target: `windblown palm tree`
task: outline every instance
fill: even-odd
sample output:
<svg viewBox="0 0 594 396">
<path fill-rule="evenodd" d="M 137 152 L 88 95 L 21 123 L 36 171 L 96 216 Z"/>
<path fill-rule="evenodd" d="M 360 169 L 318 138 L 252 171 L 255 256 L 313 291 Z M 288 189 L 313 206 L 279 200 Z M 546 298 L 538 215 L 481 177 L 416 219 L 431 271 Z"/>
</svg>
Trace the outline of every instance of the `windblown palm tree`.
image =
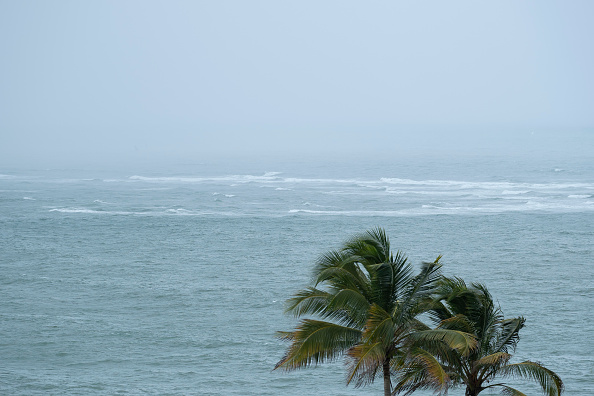
<svg viewBox="0 0 594 396">
<path fill-rule="evenodd" d="M 504 319 L 501 309 L 494 304 L 491 296 L 485 286 L 478 284 L 466 285 L 464 281 L 458 278 L 448 279 L 443 278 L 436 304 L 432 311 L 435 321 L 439 323 L 439 328 L 463 331 L 475 335 L 478 343 L 477 348 L 464 355 L 455 350 L 438 345 L 430 351 L 441 359 L 440 360 L 453 385 L 461 385 L 466 387 L 466 396 L 475 396 L 486 389 L 500 388 L 503 395 L 526 396 L 522 392 L 498 381 L 498 378 L 524 378 L 537 381 L 546 396 L 559 396 L 563 390 L 563 384 L 559 376 L 539 363 L 530 361 L 518 363 L 509 363 L 519 339 L 519 331 L 524 325 L 525 319 L 521 317 L 510 319 Z M 399 393 L 409 394 L 420 388 L 431 388 L 432 374 L 426 372 L 425 367 L 410 365 L 407 371 L 401 373 L 398 384 Z"/>
<path fill-rule="evenodd" d="M 286 354 L 275 367 L 290 370 L 335 359 L 342 356 L 346 357 L 349 363 L 347 384 L 354 380 L 356 386 L 364 385 L 381 376 L 384 381 L 384 395 L 392 395 L 391 376 L 402 367 L 412 354 L 416 357 L 415 362 L 422 365 L 434 387 L 447 386 L 449 379 L 436 359 L 418 347 L 425 344 L 434 345 L 442 344 L 464 355 L 474 346 L 474 338 L 468 334 L 457 330 L 443 329 L 432 330 L 417 318 L 426 310 L 440 275 L 439 256 L 433 263 L 424 263 L 419 274 L 415 275 L 411 266 L 401 252 L 391 253 L 389 239 L 382 229 L 374 229 L 347 242 L 341 250 L 330 252 L 322 256 L 316 264 L 314 285 L 297 293 L 289 302 L 287 311 L 293 313 L 296 317 L 313 316 L 301 320 L 295 331 L 280 333 L 280 337 L 291 342 Z"/>
</svg>

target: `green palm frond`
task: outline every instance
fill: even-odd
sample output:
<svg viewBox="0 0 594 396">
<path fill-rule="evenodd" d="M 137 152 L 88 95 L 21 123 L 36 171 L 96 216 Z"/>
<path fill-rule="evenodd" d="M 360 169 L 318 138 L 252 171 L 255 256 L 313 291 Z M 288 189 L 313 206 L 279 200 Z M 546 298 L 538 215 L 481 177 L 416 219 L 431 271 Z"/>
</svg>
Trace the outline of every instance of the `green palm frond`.
<svg viewBox="0 0 594 396">
<path fill-rule="evenodd" d="M 420 273 L 412 279 L 404 288 L 404 292 L 401 297 L 402 299 L 396 307 L 394 313 L 396 321 L 404 322 L 409 320 L 420 314 L 419 306 L 434 293 L 437 282 L 441 276 L 441 264 L 435 262 L 433 263 L 424 263 Z"/>
<path fill-rule="evenodd" d="M 416 390 L 430 390 L 441 395 L 446 395 L 451 384 L 451 380 L 441 364 L 435 357 L 428 353 L 423 354 L 418 350 L 415 355 L 416 359 L 407 361 L 406 363 L 397 368 L 393 395 L 394 394 L 412 395 Z"/>
<path fill-rule="evenodd" d="M 349 255 L 344 253 L 340 251 L 332 250 L 320 256 L 320 257 L 316 262 L 314 269 L 314 273 L 319 273 L 325 268 L 341 266 L 345 264 L 345 262 L 349 261 L 350 257 Z"/>
<path fill-rule="evenodd" d="M 384 345 L 380 342 L 373 343 L 367 343 L 359 344 L 353 347 L 348 351 L 348 355 L 351 359 L 348 366 L 347 384 L 350 384 L 355 377 L 356 379 L 355 386 L 358 387 L 373 382 L 380 369 L 385 358 L 386 358 Z"/>
<path fill-rule="evenodd" d="M 395 332 L 394 323 L 390 314 L 377 304 L 374 304 L 370 306 L 368 320 L 365 326 L 365 329 L 362 334 L 362 338 L 365 343 L 372 343 L 381 342 L 386 348 L 391 343 Z"/>
<path fill-rule="evenodd" d="M 327 304 L 327 308 L 330 312 L 338 314 L 334 315 L 329 313 L 328 317 L 334 317 L 339 319 L 343 316 L 347 316 L 349 319 L 349 323 L 362 327 L 365 323 L 367 319 L 370 306 L 369 301 L 358 290 L 346 289 L 342 289 L 338 293 L 334 294 Z"/>
<path fill-rule="evenodd" d="M 474 327 L 473 325 L 466 316 L 461 314 L 456 315 L 443 320 L 439 323 L 438 328 L 447 329 L 457 330 L 462 331 L 469 333 L 473 333 Z"/>
<path fill-rule="evenodd" d="M 503 376 L 508 376 L 531 379 L 539 383 L 546 396 L 556 396 L 560 395 L 564 388 L 563 383 L 559 376 L 539 363 L 528 361 L 519 363 L 506 365 L 499 370 L 499 374 Z"/>
<path fill-rule="evenodd" d="M 379 264 L 375 264 L 368 267 L 373 276 L 371 278 L 371 286 L 375 293 L 374 294 L 373 301 L 388 310 L 392 302 L 392 296 L 394 293 L 394 285 L 392 281 L 394 276 L 394 267 L 389 263 L 381 263 Z"/>
<path fill-rule="evenodd" d="M 410 334 L 408 337 L 410 341 L 416 344 L 429 344 L 437 342 L 444 343 L 448 348 L 453 349 L 462 355 L 466 355 L 476 347 L 478 341 L 470 334 L 460 331 L 445 329 L 436 329 L 432 330 L 418 331 Z"/>
<path fill-rule="evenodd" d="M 327 283 L 330 286 L 336 289 L 349 288 L 358 289 L 364 292 L 366 288 L 366 280 L 361 278 L 357 272 L 353 273 L 353 271 L 343 267 L 329 267 L 322 270 L 318 275 L 316 281 L 316 285 Z"/>
<path fill-rule="evenodd" d="M 331 296 L 328 292 L 312 287 L 308 287 L 305 289 L 300 291 L 287 301 L 286 308 L 286 313 L 292 313 L 295 317 L 299 317 L 303 315 L 310 314 L 314 315 L 323 313 L 327 308 L 328 302 Z"/>
<path fill-rule="evenodd" d="M 395 255 L 392 257 L 390 262 L 394 269 L 392 282 L 394 295 L 391 297 L 395 301 L 399 300 L 406 287 L 411 281 L 414 277 L 412 264 L 410 265 L 407 258 L 401 251 L 397 251 Z"/>
<path fill-rule="evenodd" d="M 519 331 L 524 327 L 525 319 L 522 317 L 517 317 L 519 318 L 509 319 L 501 321 L 501 332 L 497 338 L 493 350 L 497 351 L 508 352 L 509 350 L 514 351 L 519 340 Z"/>
<path fill-rule="evenodd" d="M 504 352 L 497 352 L 492 354 L 485 356 L 475 361 L 474 364 L 475 367 L 482 367 L 487 366 L 491 367 L 493 366 L 497 367 L 505 364 L 513 357 L 509 354 Z"/>
<path fill-rule="evenodd" d="M 493 387 L 502 387 L 501 394 L 504 396 L 528 396 L 516 389 L 506 385 L 502 384 L 495 384 L 490 386 L 485 387 L 485 389 Z"/>
<path fill-rule="evenodd" d="M 363 234 L 359 235 L 358 240 L 366 244 L 367 252 L 372 254 L 363 255 L 372 262 L 386 262 L 390 261 L 391 252 L 389 239 L 383 229 L 378 227 L 367 231 Z"/>
<path fill-rule="evenodd" d="M 295 331 L 290 335 L 286 333 L 281 333 L 281 338 L 291 340 L 292 343 L 286 354 L 277 364 L 275 369 L 280 368 L 287 370 L 292 370 L 310 365 L 332 360 L 341 355 L 359 341 L 361 336 L 361 331 L 356 329 L 338 325 L 333 323 L 308 319 L 304 319 L 299 325 Z"/>
</svg>

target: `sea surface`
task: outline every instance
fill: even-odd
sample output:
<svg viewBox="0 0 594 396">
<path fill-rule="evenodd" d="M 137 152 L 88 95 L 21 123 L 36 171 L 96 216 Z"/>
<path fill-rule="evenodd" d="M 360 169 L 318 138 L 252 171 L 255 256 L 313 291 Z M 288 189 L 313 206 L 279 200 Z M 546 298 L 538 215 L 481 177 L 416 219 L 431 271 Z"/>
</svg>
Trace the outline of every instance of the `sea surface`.
<svg viewBox="0 0 594 396">
<path fill-rule="evenodd" d="M 386 228 L 395 250 L 403 250 L 415 265 L 443 254 L 446 274 L 485 283 L 508 317 L 523 315 L 527 320 L 513 361 L 536 360 L 558 373 L 566 384 L 566 396 L 594 395 L 594 345 L 592 315 L 594 304 L 594 156 L 588 147 L 574 155 L 567 151 L 535 152 L 525 155 L 395 156 L 382 158 L 214 161 L 175 162 L 123 167 L 0 167 L 0 395 L 150 394 L 157 395 L 381 395 L 381 381 L 364 388 L 346 387 L 343 360 L 289 373 L 272 370 L 288 345 L 274 338 L 276 331 L 293 329 L 297 320 L 284 314 L 284 301 L 309 282 L 314 261 L 324 252 L 335 248 L 352 235 L 377 226 Z M 540 394 L 531 382 L 515 382 L 528 395 Z M 449 394 L 464 395 L 461 388 Z"/>
</svg>

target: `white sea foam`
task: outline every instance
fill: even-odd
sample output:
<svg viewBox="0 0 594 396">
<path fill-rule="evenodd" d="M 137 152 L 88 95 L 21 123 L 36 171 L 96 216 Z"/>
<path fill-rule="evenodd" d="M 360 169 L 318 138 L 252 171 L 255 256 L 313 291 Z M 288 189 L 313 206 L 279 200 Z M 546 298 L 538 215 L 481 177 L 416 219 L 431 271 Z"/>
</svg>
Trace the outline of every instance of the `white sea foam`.
<svg viewBox="0 0 594 396">
<path fill-rule="evenodd" d="M 591 195 L 587 195 L 575 194 L 573 195 L 569 195 L 568 198 L 578 198 L 576 199 L 589 198 L 593 196 Z"/>
<path fill-rule="evenodd" d="M 401 215 L 404 213 L 400 211 L 375 211 L 371 210 L 367 211 L 361 210 L 347 210 L 339 211 L 319 210 L 297 209 L 292 209 L 287 212 L 293 214 L 298 213 L 302 213 L 320 215 L 345 216 L 390 216 Z"/>
<path fill-rule="evenodd" d="M 267 172 L 262 175 L 231 175 L 223 176 L 201 177 L 187 176 L 165 177 L 151 177 L 136 175 L 131 176 L 127 179 L 131 181 L 156 182 L 175 183 L 191 183 L 214 182 L 227 182 L 238 183 L 261 182 L 266 182 L 281 181 L 281 179 L 276 176 L 281 172 Z"/>
<path fill-rule="evenodd" d="M 502 195 L 513 195 L 526 194 L 530 192 L 529 190 L 518 190 L 514 191 L 510 190 L 504 190 L 502 193 Z"/>
<path fill-rule="evenodd" d="M 171 208 L 166 210 L 167 213 L 183 215 L 189 215 L 196 214 L 193 212 L 182 208 L 176 209 Z"/>
<path fill-rule="evenodd" d="M 231 198 L 236 196 L 237 195 L 229 194 L 225 194 L 224 196 L 228 198 Z"/>
<path fill-rule="evenodd" d="M 56 208 L 49 210 L 50 212 L 71 213 L 94 214 L 99 214 L 106 215 L 104 214 L 113 215 L 125 215 L 138 214 L 134 212 L 122 211 L 101 211 L 83 208 Z"/>
<path fill-rule="evenodd" d="M 279 187 L 274 189 L 277 191 L 290 191 L 293 189 L 287 188 L 283 188 Z"/>
<path fill-rule="evenodd" d="M 35 199 L 31 197 L 26 196 L 22 198 L 25 200 L 35 200 Z"/>
<path fill-rule="evenodd" d="M 92 202 L 103 204 L 108 204 L 110 203 L 100 200 L 95 200 Z"/>
</svg>

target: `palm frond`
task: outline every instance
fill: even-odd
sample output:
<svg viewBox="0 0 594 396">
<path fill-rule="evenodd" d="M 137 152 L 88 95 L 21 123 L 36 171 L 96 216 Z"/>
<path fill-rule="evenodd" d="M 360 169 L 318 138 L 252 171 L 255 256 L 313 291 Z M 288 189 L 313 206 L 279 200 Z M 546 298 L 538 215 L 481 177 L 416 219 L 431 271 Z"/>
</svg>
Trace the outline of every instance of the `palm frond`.
<svg viewBox="0 0 594 396">
<path fill-rule="evenodd" d="M 424 263 L 420 273 L 416 276 L 406 285 L 402 300 L 396 307 L 395 315 L 398 322 L 404 322 L 416 316 L 421 313 L 419 309 L 414 309 L 421 306 L 424 299 L 429 299 L 434 292 L 438 281 L 441 277 L 441 264 L 435 263 Z"/>
<path fill-rule="evenodd" d="M 393 320 L 389 313 L 377 304 L 372 304 L 369 310 L 369 316 L 362 334 L 362 340 L 367 343 L 381 342 L 386 347 L 391 343 L 395 332 Z"/>
<path fill-rule="evenodd" d="M 501 394 L 504 396 L 528 396 L 516 389 L 506 385 L 502 384 L 494 384 L 483 388 L 486 389 L 496 387 L 502 387 Z"/>
<path fill-rule="evenodd" d="M 364 293 L 367 288 L 366 284 L 367 280 L 360 277 L 358 273 L 353 273 L 353 271 L 343 267 L 329 267 L 320 272 L 316 281 L 316 285 L 326 283 L 331 287 L 338 290 L 345 288 L 357 289 Z"/>
<path fill-rule="evenodd" d="M 306 314 L 320 314 L 326 310 L 331 295 L 327 292 L 313 287 L 308 287 L 305 289 L 300 291 L 287 301 L 285 312 L 292 313 L 296 318 Z"/>
<path fill-rule="evenodd" d="M 485 356 L 475 361 L 474 364 L 476 367 L 491 366 L 501 366 L 505 364 L 513 357 L 509 354 L 504 352 L 497 352 L 492 354 Z"/>
<path fill-rule="evenodd" d="M 352 326 L 363 327 L 367 319 L 370 305 L 367 299 L 358 290 L 348 289 L 342 289 L 331 298 L 327 306 L 328 311 L 327 318 L 334 318 Z M 348 321 L 344 320 L 348 318 Z"/>
<path fill-rule="evenodd" d="M 473 325 L 466 316 L 461 314 L 456 315 L 443 320 L 439 323 L 438 328 L 455 330 L 462 331 L 469 333 L 473 333 L 474 329 Z"/>
<path fill-rule="evenodd" d="M 560 395 L 564 388 L 563 383 L 559 376 L 539 363 L 528 361 L 519 363 L 506 365 L 500 368 L 498 375 L 517 377 L 531 379 L 538 382 L 544 392 L 548 396 L 556 396 Z"/>
<path fill-rule="evenodd" d="M 522 317 L 517 317 L 519 318 L 509 319 L 501 321 L 501 332 L 497 338 L 494 346 L 494 350 L 497 351 L 508 352 L 509 350 L 514 351 L 519 340 L 519 331 L 524 327 L 525 319 Z"/>
<path fill-rule="evenodd" d="M 407 286 L 411 281 L 414 277 L 413 272 L 413 267 L 409 263 L 407 258 L 401 251 L 397 251 L 395 255 L 396 256 L 392 256 L 390 261 L 393 268 L 394 268 L 392 281 L 393 287 L 393 294 L 392 298 L 394 302 L 401 299 L 401 294 L 405 291 Z"/>
<path fill-rule="evenodd" d="M 355 386 L 358 387 L 373 382 L 385 358 L 385 349 L 381 342 L 376 342 L 374 343 L 367 343 L 359 344 L 349 349 L 348 356 L 351 358 L 348 367 L 347 384 L 350 384 L 353 379 L 356 378 Z"/>
<path fill-rule="evenodd" d="M 296 330 L 290 336 L 285 333 L 281 333 L 281 338 L 287 339 L 293 341 L 286 354 L 277 364 L 275 369 L 280 368 L 287 370 L 292 370 L 310 365 L 332 360 L 339 356 L 358 342 L 361 336 L 361 331 L 356 329 L 338 325 L 333 323 L 308 319 L 301 321 Z"/>
<path fill-rule="evenodd" d="M 408 335 L 409 340 L 415 344 L 419 344 L 435 342 L 442 342 L 450 348 L 455 350 L 462 355 L 467 354 L 475 348 L 477 344 L 477 340 L 471 334 L 455 330 L 441 329 L 436 329 L 432 330 L 418 331 Z"/>
</svg>

